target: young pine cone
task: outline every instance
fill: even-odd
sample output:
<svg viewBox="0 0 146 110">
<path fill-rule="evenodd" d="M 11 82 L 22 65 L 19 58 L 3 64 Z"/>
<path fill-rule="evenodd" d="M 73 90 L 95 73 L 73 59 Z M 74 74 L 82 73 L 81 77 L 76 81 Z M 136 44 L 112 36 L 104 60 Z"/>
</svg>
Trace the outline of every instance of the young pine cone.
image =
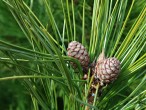
<svg viewBox="0 0 146 110">
<path fill-rule="evenodd" d="M 99 62 L 97 62 L 95 69 L 96 74 L 99 79 L 101 83 L 103 83 L 107 84 L 113 81 L 117 78 L 120 71 L 120 63 L 116 58 L 112 57 L 113 58 L 108 58 L 103 60 Z"/>
<path fill-rule="evenodd" d="M 105 58 L 104 51 L 104 49 L 100 55 L 99 55 L 95 68 L 95 74 L 100 81 L 101 86 L 103 84 L 107 84 L 113 81 L 117 78 L 120 71 L 120 62 L 115 58 L 114 57 L 110 58 Z"/>
<path fill-rule="evenodd" d="M 89 60 L 89 56 L 87 51 L 84 46 L 80 43 L 76 41 L 73 41 L 69 43 L 68 46 L 67 50 L 68 52 L 67 51 L 68 56 L 78 59 L 80 63 L 83 68 L 83 69 L 87 69 L 88 68 Z M 72 64 L 75 69 L 76 67 L 76 63 L 75 65 L 72 61 L 71 64 Z"/>
</svg>

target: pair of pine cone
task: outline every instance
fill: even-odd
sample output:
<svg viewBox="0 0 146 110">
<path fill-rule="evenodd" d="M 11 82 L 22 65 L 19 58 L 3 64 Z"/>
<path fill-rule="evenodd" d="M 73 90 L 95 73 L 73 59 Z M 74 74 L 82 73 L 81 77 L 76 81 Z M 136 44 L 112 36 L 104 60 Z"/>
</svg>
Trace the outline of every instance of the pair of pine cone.
<svg viewBox="0 0 146 110">
<path fill-rule="evenodd" d="M 105 84 L 107 84 L 114 81 L 117 77 L 120 71 L 120 63 L 117 59 L 113 57 L 109 58 L 105 58 L 104 53 L 104 52 L 101 53 L 98 58 L 96 62 L 97 63 L 92 63 L 92 66 L 89 67 L 90 59 L 87 51 L 84 46 L 80 43 L 76 41 L 73 41 L 69 43 L 67 50 L 67 55 L 76 59 L 78 59 L 78 60 L 80 63 L 83 69 L 88 70 L 90 67 L 92 71 L 92 73 L 95 77 L 96 78 L 98 79 L 100 83 Z M 71 62 L 71 63 L 75 69 L 76 65 L 76 64 Z"/>
</svg>

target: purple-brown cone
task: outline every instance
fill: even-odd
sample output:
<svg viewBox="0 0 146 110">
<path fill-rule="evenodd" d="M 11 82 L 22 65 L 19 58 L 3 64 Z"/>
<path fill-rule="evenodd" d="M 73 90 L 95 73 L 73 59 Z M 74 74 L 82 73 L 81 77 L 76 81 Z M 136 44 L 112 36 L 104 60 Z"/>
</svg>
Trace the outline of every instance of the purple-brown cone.
<svg viewBox="0 0 146 110">
<path fill-rule="evenodd" d="M 108 58 L 103 60 L 99 62 L 98 61 L 95 68 L 95 72 L 97 76 L 102 83 L 109 83 L 113 81 L 117 78 L 120 71 L 120 63 L 116 58 L 112 57 L 113 58 Z"/>
<path fill-rule="evenodd" d="M 76 41 L 73 41 L 68 44 L 67 53 L 68 56 L 78 59 L 80 63 L 83 68 L 88 68 L 89 60 L 89 56 L 87 51 L 84 46 L 80 43 Z M 71 64 L 74 66 L 72 67 L 76 67 L 76 65 L 75 64 L 71 62 Z"/>
</svg>

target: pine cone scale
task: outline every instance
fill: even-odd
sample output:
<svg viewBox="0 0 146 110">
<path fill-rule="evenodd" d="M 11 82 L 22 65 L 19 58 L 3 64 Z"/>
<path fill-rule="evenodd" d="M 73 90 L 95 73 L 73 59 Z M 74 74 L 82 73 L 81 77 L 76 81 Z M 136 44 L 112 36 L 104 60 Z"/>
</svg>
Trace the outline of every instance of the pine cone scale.
<svg viewBox="0 0 146 110">
<path fill-rule="evenodd" d="M 84 50 L 85 49 L 81 49 L 79 52 L 79 54 L 83 54 Z"/>
</svg>

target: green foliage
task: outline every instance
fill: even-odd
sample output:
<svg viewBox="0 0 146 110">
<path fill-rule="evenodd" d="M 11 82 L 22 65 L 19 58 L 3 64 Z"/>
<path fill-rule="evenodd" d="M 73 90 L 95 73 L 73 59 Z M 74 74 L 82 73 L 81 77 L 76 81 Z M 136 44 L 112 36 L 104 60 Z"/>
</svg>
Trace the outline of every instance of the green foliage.
<svg viewBox="0 0 146 110">
<path fill-rule="evenodd" d="M 1 75 L 0 81 L 18 79 L 26 88 L 32 100 L 31 107 L 35 110 L 43 109 L 44 110 L 52 109 L 56 110 L 61 108 L 67 110 L 84 110 L 88 106 L 94 109 L 103 110 L 101 109 L 119 110 L 142 109 L 146 108 L 145 97 L 146 92 L 144 88 L 146 81 L 146 70 L 143 68 L 146 66 L 145 41 L 146 30 L 145 26 L 146 22 L 146 5 L 143 0 L 134 0 L 130 1 L 126 0 L 95 0 L 92 5 L 91 2 L 86 0 L 80 1 L 79 0 L 77 5 L 74 0 L 68 1 L 58 0 L 54 1 L 48 0 L 44 0 L 36 2 L 30 1 L 32 2 L 27 1 L 27 3 L 22 0 L 5 0 L 3 1 L 12 14 L 29 42 L 26 46 L 18 46 L 0 39 L 0 61 L 5 69 L 6 67 L 11 70 L 12 74 L 5 75 Z M 91 63 L 101 52 L 103 48 L 107 57 L 113 56 L 119 59 L 121 63 L 121 70 L 120 75 L 116 81 L 104 88 L 101 97 L 95 97 L 93 105 L 87 103 L 87 97 L 91 84 L 90 80 L 82 80 L 83 75 L 81 66 L 77 60 L 66 56 L 67 51 L 66 50 L 68 43 L 74 40 L 80 41 L 83 45 L 87 47 L 91 59 Z M 73 70 L 69 63 L 71 61 L 77 63 L 78 67 L 78 70 Z M 43 10 L 43 13 L 37 13 L 35 9 L 37 3 L 37 9 Z M 97 90 L 95 95 L 97 96 L 98 90 Z M 135 8 L 140 5 L 140 8 Z"/>
<path fill-rule="evenodd" d="M 3 2 L 4 1 L 0 1 L 0 25 L 1 23 L 0 30 L 0 38 L 3 38 L 5 36 L 14 36 L 21 37 L 23 35 L 20 29 L 12 15 L 6 6 Z"/>
</svg>

